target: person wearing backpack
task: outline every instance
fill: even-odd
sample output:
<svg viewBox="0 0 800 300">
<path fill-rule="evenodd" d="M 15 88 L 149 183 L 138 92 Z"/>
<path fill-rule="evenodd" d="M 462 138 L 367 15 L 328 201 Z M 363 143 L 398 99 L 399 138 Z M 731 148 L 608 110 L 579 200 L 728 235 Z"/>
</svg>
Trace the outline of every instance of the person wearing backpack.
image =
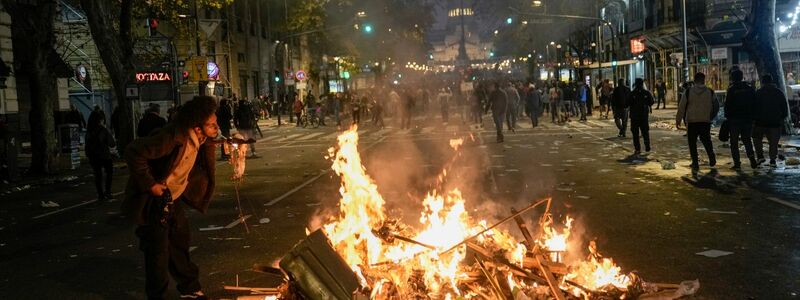
<svg viewBox="0 0 800 300">
<path fill-rule="evenodd" d="M 709 162 L 709 166 L 714 167 L 716 164 L 716 157 L 714 152 L 710 134 L 710 129 L 711 123 L 717 114 L 719 109 L 719 103 L 716 101 L 713 90 L 705 86 L 705 74 L 699 71 L 694 77 L 694 84 L 685 91 L 680 100 L 676 117 L 676 127 L 681 128 L 682 123 L 686 123 L 689 149 L 692 162 L 691 167 L 693 170 L 699 168 L 697 147 L 697 139 L 699 138 L 703 145 L 708 156 Z"/>
<path fill-rule="evenodd" d="M 631 130 L 635 151 L 634 155 L 639 155 L 641 152 L 641 147 L 639 139 L 639 135 L 641 134 L 644 141 L 645 149 L 646 152 L 650 152 L 651 148 L 650 144 L 649 127 L 649 115 L 651 106 L 654 104 L 654 98 L 650 91 L 646 90 L 644 87 L 644 82 L 642 78 L 636 78 L 633 91 L 627 96 L 625 107 L 629 110 Z"/>
<path fill-rule="evenodd" d="M 109 200 L 113 199 L 111 191 L 113 172 L 111 148 L 116 147 L 116 142 L 108 128 L 105 125 L 105 118 L 90 118 L 87 128 L 85 151 L 93 171 L 95 185 L 99 201 Z M 105 181 L 103 177 L 105 171 Z"/>
<path fill-rule="evenodd" d="M 749 159 L 752 168 L 756 168 L 758 164 L 755 158 L 753 146 L 751 138 L 755 107 L 756 90 L 747 83 L 743 81 L 743 72 L 738 69 L 731 71 L 730 76 L 732 83 L 727 90 L 724 113 L 729 129 L 730 149 L 733 162 L 732 170 L 741 170 L 739 147 L 739 142 L 740 138 L 745 147 L 746 154 Z"/>
</svg>

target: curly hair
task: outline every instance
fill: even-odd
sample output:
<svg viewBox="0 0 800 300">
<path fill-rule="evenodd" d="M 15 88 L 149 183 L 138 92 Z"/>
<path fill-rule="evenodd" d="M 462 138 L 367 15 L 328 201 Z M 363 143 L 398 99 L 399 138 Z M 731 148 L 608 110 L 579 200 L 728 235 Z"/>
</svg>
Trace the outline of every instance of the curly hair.
<svg viewBox="0 0 800 300">
<path fill-rule="evenodd" d="M 210 117 L 215 114 L 218 107 L 218 104 L 215 98 L 210 96 L 195 96 L 193 99 L 183 104 L 179 109 L 175 116 L 174 120 L 176 128 L 183 130 L 186 130 L 197 127 L 203 127 L 205 121 Z"/>
</svg>

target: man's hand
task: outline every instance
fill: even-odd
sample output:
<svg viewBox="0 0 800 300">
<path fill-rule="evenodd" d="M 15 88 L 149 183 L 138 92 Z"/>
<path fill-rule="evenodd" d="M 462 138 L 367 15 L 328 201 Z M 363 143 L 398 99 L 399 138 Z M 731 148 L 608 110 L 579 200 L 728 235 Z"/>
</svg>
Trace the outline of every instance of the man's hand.
<svg viewBox="0 0 800 300">
<path fill-rule="evenodd" d="M 151 194 L 157 197 L 161 197 L 164 193 L 164 192 L 167 188 L 167 186 L 163 184 L 159 183 L 155 183 L 150 189 Z"/>
</svg>

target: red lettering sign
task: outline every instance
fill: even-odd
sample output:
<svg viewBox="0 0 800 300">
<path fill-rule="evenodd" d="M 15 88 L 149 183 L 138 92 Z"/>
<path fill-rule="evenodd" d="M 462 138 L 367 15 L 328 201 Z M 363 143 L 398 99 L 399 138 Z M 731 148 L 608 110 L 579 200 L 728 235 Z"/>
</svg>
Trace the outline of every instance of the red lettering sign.
<svg viewBox="0 0 800 300">
<path fill-rule="evenodd" d="M 634 38 L 630 40 L 630 45 L 631 53 L 634 54 L 638 54 L 643 52 L 646 48 L 644 44 L 644 39 L 642 38 Z"/>
<path fill-rule="evenodd" d="M 153 81 L 156 82 L 167 81 L 171 81 L 172 79 L 169 73 L 163 72 L 135 72 L 135 78 L 137 82 L 149 82 Z"/>
</svg>

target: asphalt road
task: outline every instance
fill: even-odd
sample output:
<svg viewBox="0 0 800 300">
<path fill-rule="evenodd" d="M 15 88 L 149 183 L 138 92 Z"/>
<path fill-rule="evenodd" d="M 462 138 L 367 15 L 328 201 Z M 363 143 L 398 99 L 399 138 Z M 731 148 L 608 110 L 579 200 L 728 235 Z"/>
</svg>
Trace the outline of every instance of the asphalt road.
<svg viewBox="0 0 800 300">
<path fill-rule="evenodd" d="M 442 168 L 450 168 L 444 189 L 458 187 L 463 193 L 472 218 L 495 220 L 507 215 L 510 209 L 549 195 L 554 199 L 554 212 L 576 217 L 576 249 L 584 249 L 589 240 L 596 240 L 602 254 L 611 257 L 626 271 L 635 271 L 647 281 L 676 283 L 699 278 L 701 287 L 695 299 L 795 299 L 800 291 L 800 195 L 800 171 L 794 167 L 730 172 L 728 149 L 716 143 L 720 163 L 716 170 L 704 165 L 695 175 L 690 171 L 684 132 L 652 125 L 653 152 L 645 158 L 632 158 L 630 140 L 617 138 L 613 122 L 592 117 L 588 123 L 573 122 L 563 126 L 543 122 L 543 126 L 533 129 L 524 121 L 517 133 L 507 133 L 505 143 L 495 143 L 490 121 L 484 117 L 485 129 L 470 127 L 456 121 L 444 126 L 435 118 L 425 122 L 417 118 L 417 128 L 409 130 L 363 126 L 360 147 L 368 173 L 375 179 L 391 213 L 412 225 L 419 215 L 421 197 L 433 187 Z M 219 162 L 217 195 L 207 215 L 191 212 L 194 261 L 201 267 L 201 280 L 207 293 L 220 299 L 236 296 L 221 289 L 223 285 L 268 286 L 277 279 L 250 270 L 254 263 L 273 264 L 305 235 L 306 226 L 317 214 L 337 208 L 339 180 L 324 157 L 335 142 L 336 131 L 332 128 L 305 129 L 287 126 L 269 128 L 256 146 L 261 157 L 248 160 L 245 180 L 239 187 L 239 202 L 226 162 Z M 0 221 L 0 299 L 143 299 L 144 274 L 142 260 L 132 227 L 116 213 L 120 202 L 91 203 L 94 192 L 88 176 L 2 195 Z M 467 140 L 457 158 L 448 144 L 453 137 Z M 711 259 L 694 253 L 715 249 L 734 253 Z M 115 191 L 122 191 L 125 175 L 124 169 L 115 180 Z M 41 200 L 59 202 L 60 208 L 41 208 Z M 662 162 L 675 162 L 675 170 L 662 170 Z M 240 208 L 248 217 L 245 223 L 237 223 Z M 534 219 L 536 212 L 525 216 Z"/>
</svg>

